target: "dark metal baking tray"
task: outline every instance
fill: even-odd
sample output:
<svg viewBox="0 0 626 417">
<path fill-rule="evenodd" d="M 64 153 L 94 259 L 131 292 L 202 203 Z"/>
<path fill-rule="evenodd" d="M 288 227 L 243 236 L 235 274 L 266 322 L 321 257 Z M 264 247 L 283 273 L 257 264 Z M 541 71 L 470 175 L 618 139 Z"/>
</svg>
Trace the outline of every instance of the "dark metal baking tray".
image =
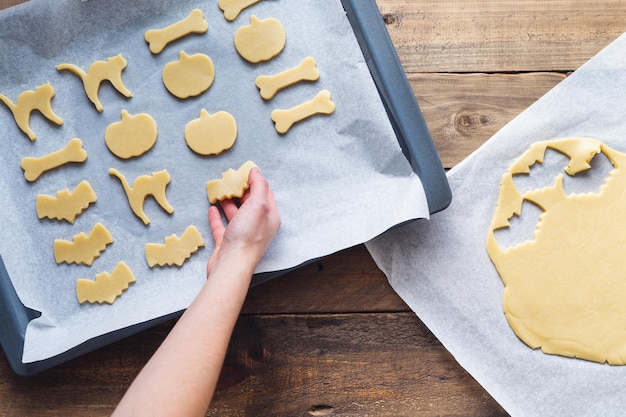
<svg viewBox="0 0 626 417">
<path fill-rule="evenodd" d="M 431 214 L 443 210 L 451 203 L 451 193 L 442 164 L 412 90 L 380 14 L 375 0 L 341 0 L 348 19 L 351 24 L 401 147 L 413 169 L 420 178 L 424 188 Z M 40 314 L 24 306 L 18 298 L 0 256 L 0 343 L 14 372 L 23 376 L 33 375 L 96 349 L 174 318 L 183 312 L 178 312 L 109 333 L 87 341 L 61 354 L 42 361 L 27 363 L 22 363 L 22 354 L 27 324 Z M 288 271 L 279 271 L 257 275 L 253 279 L 253 286 L 280 275 Z"/>
</svg>

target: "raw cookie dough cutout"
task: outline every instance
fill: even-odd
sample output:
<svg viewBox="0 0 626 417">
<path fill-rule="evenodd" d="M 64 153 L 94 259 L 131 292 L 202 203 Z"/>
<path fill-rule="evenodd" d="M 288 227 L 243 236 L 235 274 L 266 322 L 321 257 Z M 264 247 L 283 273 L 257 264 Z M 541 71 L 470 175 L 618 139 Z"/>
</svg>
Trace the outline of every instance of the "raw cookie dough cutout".
<svg viewBox="0 0 626 417">
<path fill-rule="evenodd" d="M 24 175 L 27 181 L 31 182 L 36 180 L 45 172 L 59 167 L 72 162 L 83 163 L 87 158 L 87 152 L 83 149 L 81 140 L 75 137 L 62 149 L 41 157 L 24 157 L 21 161 L 21 167 L 24 171 Z"/>
<path fill-rule="evenodd" d="M 159 54 L 169 43 L 193 33 L 202 34 L 208 32 L 208 23 L 204 18 L 201 9 L 193 9 L 187 17 L 162 29 L 152 29 L 145 32 L 144 37 L 145 41 L 149 44 L 150 51 L 154 54 Z"/>
<path fill-rule="evenodd" d="M 120 54 L 109 58 L 105 61 L 100 60 L 93 62 L 89 67 L 87 73 L 81 68 L 73 64 L 62 63 L 56 67 L 58 71 L 68 70 L 76 75 L 82 80 L 84 88 L 88 98 L 95 106 L 98 112 L 102 112 L 104 110 L 99 98 L 99 90 L 102 82 L 108 80 L 117 91 L 129 99 L 133 95 L 125 86 L 122 79 L 122 71 L 127 67 L 127 60 Z"/>
<path fill-rule="evenodd" d="M 36 110 L 40 112 L 47 119 L 58 125 L 63 125 L 63 120 L 55 114 L 52 108 L 51 103 L 52 99 L 55 95 L 55 91 L 53 87 L 50 83 L 46 83 L 37 87 L 33 90 L 23 92 L 19 95 L 16 104 L 4 95 L 0 94 L 0 99 L 12 112 L 16 123 L 22 132 L 24 132 L 29 138 L 32 141 L 36 140 L 36 136 L 30 127 L 30 121 L 31 113 Z"/>
<path fill-rule="evenodd" d="M 282 52 L 285 46 L 286 40 L 286 36 L 284 28 L 280 21 L 274 18 L 269 18 L 261 20 L 252 15 L 249 25 L 240 27 L 235 33 L 234 38 L 235 48 L 242 58 L 252 63 L 257 63 L 270 60 Z"/>
<path fill-rule="evenodd" d="M 201 109 L 200 118 L 191 121 L 185 126 L 184 134 L 187 145 L 195 152 L 201 155 L 216 155 L 232 147 L 237 137 L 237 126 L 235 118 L 229 113 L 224 111 L 220 111 L 210 115 L 205 109 Z"/>
<path fill-rule="evenodd" d="M 181 266 L 193 253 L 197 252 L 199 248 L 204 246 L 204 242 L 200 233 L 196 227 L 191 224 L 183 233 L 180 238 L 173 234 L 165 238 L 165 244 L 148 243 L 145 245 L 146 259 L 151 268 L 155 266 L 174 265 Z"/>
<path fill-rule="evenodd" d="M 101 223 L 97 223 L 87 236 L 82 232 L 74 236 L 72 241 L 67 241 L 58 239 L 54 240 L 53 250 L 55 259 L 57 264 L 66 263 L 71 264 L 73 263 L 91 266 L 95 259 L 99 257 L 109 244 L 113 243 L 113 238 L 108 230 Z"/>
<path fill-rule="evenodd" d="M 170 62 L 165 65 L 162 74 L 162 80 L 167 90 L 173 95 L 181 99 L 197 96 L 209 89 L 213 82 L 215 77 L 215 70 L 212 60 L 206 54 L 197 53 L 190 56 L 182 50 L 179 55 L 179 60 Z"/>
<path fill-rule="evenodd" d="M 119 158 L 126 159 L 142 155 L 151 149 L 156 142 L 158 133 L 156 121 L 148 114 L 144 113 L 133 115 L 122 109 L 121 116 L 121 121 L 110 124 L 105 131 L 105 142 L 109 150 Z"/>
<path fill-rule="evenodd" d="M 39 219 L 45 218 L 61 220 L 65 220 L 73 225 L 75 220 L 82 212 L 88 208 L 90 204 L 96 202 L 97 198 L 96 194 L 88 181 L 82 180 L 74 190 L 70 192 L 67 188 L 56 193 L 56 196 L 52 196 L 40 194 L 36 196 L 36 206 L 37 214 Z"/>
<path fill-rule="evenodd" d="M 284 134 L 296 123 L 317 114 L 332 114 L 335 110 L 335 105 L 331 100 L 331 96 L 330 92 L 326 90 L 322 90 L 311 100 L 290 109 L 284 110 L 279 109 L 272 111 L 271 116 L 272 119 L 275 123 L 275 128 L 278 133 Z"/>
<path fill-rule="evenodd" d="M 224 17 L 226 20 L 231 21 L 235 20 L 242 10 L 251 6 L 257 3 L 262 0 L 219 0 L 218 3 L 219 8 L 223 11 Z"/>
<path fill-rule="evenodd" d="M 261 97 L 266 100 L 272 99 L 278 91 L 297 83 L 304 81 L 315 81 L 319 79 L 320 73 L 316 67 L 316 63 L 315 59 L 311 57 L 307 57 L 297 66 L 272 76 L 266 76 L 262 75 L 256 78 L 256 86 L 259 88 Z"/>
<path fill-rule="evenodd" d="M 249 188 L 248 179 L 249 173 L 252 168 L 256 167 L 255 163 L 251 161 L 247 161 L 238 170 L 229 169 L 221 174 L 223 178 L 209 181 L 206 186 L 208 198 L 212 204 L 220 200 L 235 198 L 241 198 L 245 192 Z"/>
<path fill-rule="evenodd" d="M 109 174 L 118 178 L 121 182 L 128 199 L 129 204 L 133 213 L 143 221 L 146 226 L 151 222 L 143 210 L 143 206 L 146 198 L 151 195 L 155 200 L 168 214 L 172 214 L 174 210 L 167 200 L 165 191 L 167 186 L 170 182 L 171 178 L 167 170 L 162 170 L 157 172 L 153 172 L 151 176 L 145 175 L 140 176 L 136 179 L 131 187 L 127 180 L 120 172 L 111 167 Z"/>
<path fill-rule="evenodd" d="M 532 349 L 540 348 L 545 353 L 578 358 L 615 365 L 626 364 L 626 276 L 623 266 L 626 243 L 626 200 L 623 193 L 626 188 L 626 154 L 615 151 L 598 140 L 587 138 L 570 138 L 536 143 L 517 160 L 502 177 L 499 196 L 487 239 L 487 251 L 504 284 L 503 306 L 507 320 L 518 337 Z M 558 175 L 552 186 L 520 193 L 512 179 L 516 175 L 529 173 L 532 165 L 543 162 L 544 155 L 548 147 L 569 157 L 569 163 L 565 171 L 570 177 L 587 170 L 594 170 L 589 163 L 596 154 L 603 153 L 614 167 L 598 192 L 566 194 L 563 188 L 563 174 Z M 543 210 L 535 230 L 534 239 L 503 249 L 496 240 L 495 230 L 509 228 L 509 219 L 520 214 L 525 200 L 535 204 Z"/>
<path fill-rule="evenodd" d="M 124 262 L 120 262 L 114 269 L 111 274 L 105 272 L 96 275 L 95 281 L 88 279 L 78 279 L 76 283 L 76 292 L 78 300 L 81 304 L 85 302 L 102 304 L 103 303 L 113 304 L 118 297 L 122 295 L 123 291 L 129 288 L 130 284 L 136 281 L 134 274 L 128 266 Z"/>
</svg>

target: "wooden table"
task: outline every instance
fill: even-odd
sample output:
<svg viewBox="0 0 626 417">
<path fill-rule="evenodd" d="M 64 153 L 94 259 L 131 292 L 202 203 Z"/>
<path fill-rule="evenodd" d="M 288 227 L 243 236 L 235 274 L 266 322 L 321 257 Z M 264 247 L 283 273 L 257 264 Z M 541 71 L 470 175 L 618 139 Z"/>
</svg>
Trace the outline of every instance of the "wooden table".
<svg viewBox="0 0 626 417">
<path fill-rule="evenodd" d="M 362 245 L 332 255 L 251 290 L 235 331 L 218 390 L 208 416 L 503 416 L 508 415 L 454 359 L 393 291 Z M 483 0 L 378 0 L 378 4 L 446 168 L 454 166 L 479 146 L 496 131 L 626 30 L 626 2 L 619 0 L 519 1 Z M 0 415 L 64 415 L 97 416 L 110 414 L 127 387 L 173 325 L 171 321 L 30 378 L 15 377 L 4 357 L 0 354 Z M 16 4 L 22 0 L 0 0 L 0 9 Z"/>
</svg>

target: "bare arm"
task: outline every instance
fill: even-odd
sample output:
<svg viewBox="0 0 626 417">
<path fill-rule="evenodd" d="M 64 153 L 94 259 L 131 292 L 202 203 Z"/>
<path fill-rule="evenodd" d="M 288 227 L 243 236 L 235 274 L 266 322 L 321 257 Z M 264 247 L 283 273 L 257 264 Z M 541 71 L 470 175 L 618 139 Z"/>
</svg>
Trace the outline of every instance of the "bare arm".
<svg viewBox="0 0 626 417">
<path fill-rule="evenodd" d="M 252 169 L 249 178 L 250 188 L 244 196 L 240 208 L 231 200 L 222 202 L 222 208 L 228 220 L 228 225 L 223 225 L 218 208 L 213 205 L 209 211 L 209 220 L 216 246 L 207 264 L 207 280 L 197 296 L 132 384 L 115 411 L 114 416 L 164 415 L 201 416 L 205 415 L 216 386 L 232 331 L 246 296 L 253 272 L 281 224 L 273 194 L 258 169 Z"/>
</svg>

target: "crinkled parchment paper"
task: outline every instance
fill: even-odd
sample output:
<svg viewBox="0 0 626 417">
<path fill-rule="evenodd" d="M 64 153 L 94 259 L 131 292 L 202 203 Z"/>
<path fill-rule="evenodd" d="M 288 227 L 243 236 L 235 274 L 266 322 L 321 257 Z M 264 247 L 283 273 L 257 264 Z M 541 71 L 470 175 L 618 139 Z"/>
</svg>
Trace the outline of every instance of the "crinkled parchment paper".
<svg viewBox="0 0 626 417">
<path fill-rule="evenodd" d="M 250 159 L 256 162 L 274 189 L 283 222 L 280 232 L 256 272 L 283 270 L 365 241 L 406 220 L 429 216 L 422 186 L 402 154 L 353 33 L 338 0 L 265 1 L 244 11 L 234 22 L 226 22 L 215 1 L 35 0 L 0 13 L 0 91 L 14 101 L 20 93 L 50 81 L 57 91 L 52 107 L 65 123 L 58 128 L 35 112 L 30 124 L 39 137 L 33 144 L 19 131 L 8 108 L 0 106 L 0 156 L 2 209 L 0 253 L 22 303 L 43 313 L 27 327 L 23 358 L 25 363 L 49 358 L 93 337 L 186 308 L 204 281 L 206 260 L 214 247 L 207 220 L 206 182 Z M 119 120 L 123 108 L 133 114 L 149 112 L 158 123 L 158 139 L 154 148 L 140 158 L 126 161 L 113 157 L 104 144 L 104 131 L 109 124 Z M 216 78 L 210 89 L 199 97 L 181 101 L 168 94 L 161 81 L 161 70 L 166 63 L 177 59 L 180 51 L 209 54 L 215 65 Z M 224 110 L 234 115 L 238 124 L 238 139 L 232 149 L 215 157 L 200 157 L 188 150 L 183 135 L 186 122 L 199 117 L 202 107 L 211 113 Z M 275 60 L 252 66 L 237 55 L 233 45 L 234 30 L 249 23 L 252 14 L 260 18 L 275 17 L 283 23 L 287 36 L 286 48 Z M 92 63 L 121 53 L 129 61 L 122 78 L 134 97 L 126 99 L 105 82 L 99 93 L 105 111 L 99 114 L 86 97 L 80 78 L 66 71 L 56 72 L 56 65 L 67 62 L 86 69 Z M 172 179 L 166 195 L 175 212 L 167 215 L 150 197 L 144 206 L 151 223 L 148 227 L 132 214 L 119 181 L 106 173 L 113 166 L 130 179 L 167 168 Z M 99 200 L 72 224 L 36 218 L 35 196 L 74 187 L 83 179 L 90 180 Z M 51 245 L 56 238 L 68 240 L 80 232 L 89 232 L 96 222 L 103 222 L 116 240 L 91 267 L 55 264 Z M 74 282 L 110 270 L 123 259 L 134 272 L 138 280 L 112 305 L 78 305 Z M 181 267 L 148 268 L 145 258 L 144 243 L 162 243 L 166 235 L 181 234 L 189 224 L 197 225 L 207 245 Z M 43 175 L 37 182 L 27 184 L 19 164 L 23 156 L 40 156 L 61 148 L 73 137 L 80 137 L 89 156 L 85 164 L 74 164 Z M 258 75 L 270 75 L 294 66 L 307 56 L 314 56 L 322 76 L 317 82 L 294 85 L 267 102 L 261 99 L 254 82 Z M 168 46 L 160 55 L 152 55 L 142 36 L 147 29 L 162 28 L 183 18 L 195 7 L 202 9 L 210 27 L 206 35 L 191 35 Z M 269 115 L 274 108 L 290 108 L 314 97 L 320 89 L 329 89 L 337 110 L 332 116 L 317 116 L 296 125 L 285 135 L 277 135 Z"/>
<path fill-rule="evenodd" d="M 485 249 L 485 241 L 498 196 L 500 179 L 509 167 L 532 143 L 545 140 L 580 136 L 597 138 L 621 153 L 626 150 L 626 37 L 622 36 L 506 126 L 477 151 L 448 173 L 448 177 L 453 193 L 453 202 L 448 209 L 435 215 L 427 222 L 420 221 L 401 227 L 373 240 L 367 246 L 378 264 L 386 273 L 395 289 L 461 364 L 512 416 L 622 416 L 626 407 L 626 366 L 613 366 L 546 354 L 528 347 L 517 338 L 506 321 L 502 306 L 503 284 Z"/>
</svg>

